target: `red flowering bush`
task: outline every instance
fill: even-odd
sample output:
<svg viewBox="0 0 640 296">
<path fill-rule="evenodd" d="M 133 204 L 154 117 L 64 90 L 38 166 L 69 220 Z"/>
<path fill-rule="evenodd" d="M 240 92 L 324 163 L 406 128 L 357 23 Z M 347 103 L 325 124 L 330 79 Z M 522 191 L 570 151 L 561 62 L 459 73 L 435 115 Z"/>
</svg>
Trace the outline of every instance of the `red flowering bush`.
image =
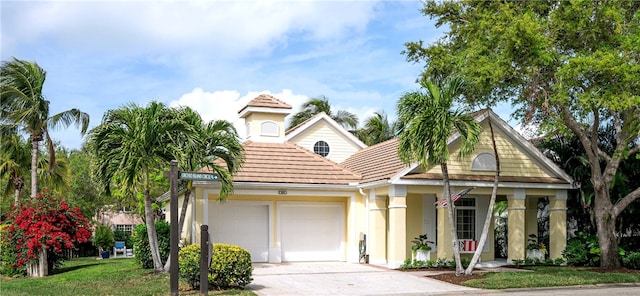
<svg viewBox="0 0 640 296">
<path fill-rule="evenodd" d="M 48 191 L 44 191 L 31 202 L 18 208 L 14 206 L 4 222 L 6 226 L 2 228 L 2 234 L 1 238 L 3 265 L 0 269 L 1 273 L 19 273 L 23 266 L 30 261 L 37 260 L 38 252 L 44 247 L 48 253 L 53 253 L 51 258 L 62 258 L 63 251 L 75 248 L 76 244 L 87 242 L 91 236 L 91 232 L 87 220 L 80 212 L 80 208 L 70 208 L 66 202 L 60 197 L 55 197 Z M 14 259 L 7 263 L 5 259 Z"/>
</svg>

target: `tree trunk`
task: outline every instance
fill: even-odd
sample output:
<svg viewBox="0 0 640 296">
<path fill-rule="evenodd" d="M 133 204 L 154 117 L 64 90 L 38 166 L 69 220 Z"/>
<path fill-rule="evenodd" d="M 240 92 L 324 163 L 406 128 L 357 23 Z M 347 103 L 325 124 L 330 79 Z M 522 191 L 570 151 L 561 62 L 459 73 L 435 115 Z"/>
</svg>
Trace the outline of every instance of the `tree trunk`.
<svg viewBox="0 0 640 296">
<path fill-rule="evenodd" d="M 486 242 L 492 218 L 493 218 L 493 211 L 497 194 L 498 186 L 499 182 L 500 168 L 500 164 L 498 152 L 495 139 L 494 131 L 492 127 L 491 119 L 489 115 L 488 121 L 491 134 L 491 138 L 493 147 L 496 164 L 496 171 L 489 205 L 483 228 L 479 242 L 476 250 L 473 256 L 469 265 L 465 271 L 465 275 L 471 275 L 476 264 L 481 255 L 483 249 Z"/>
<path fill-rule="evenodd" d="M 11 178 L 11 182 L 12 182 L 15 189 L 15 205 L 18 206 L 20 202 L 19 197 L 20 193 L 24 186 L 24 181 L 22 177 L 13 175 Z"/>
<path fill-rule="evenodd" d="M 18 206 L 19 204 L 19 200 L 20 190 L 16 189 L 15 190 L 15 205 Z"/>
<path fill-rule="evenodd" d="M 33 200 L 37 196 L 38 188 L 37 179 L 37 160 L 38 156 L 39 140 L 38 136 L 33 135 L 31 136 L 32 142 L 32 148 L 31 171 L 31 192 L 30 196 Z"/>
<path fill-rule="evenodd" d="M 163 267 L 159 251 L 158 243 L 157 234 L 155 226 L 155 217 L 154 213 L 152 209 L 152 203 L 150 195 L 150 189 L 148 186 L 145 188 L 144 195 L 145 221 L 147 226 L 147 232 L 149 241 L 150 249 L 153 261 L 155 271 L 163 271 Z"/>
<path fill-rule="evenodd" d="M 185 220 L 186 213 L 188 208 L 188 204 L 190 196 L 191 191 L 190 188 L 190 184 L 188 184 L 185 192 L 185 196 L 184 201 L 182 205 L 180 214 L 179 218 L 178 229 L 179 236 L 183 235 L 182 234 L 183 229 Z M 169 273 L 171 257 L 170 254 L 164 266 L 164 271 Z M 193 181 L 187 181 L 190 183 Z"/>
<path fill-rule="evenodd" d="M 30 261 L 27 265 L 27 273 L 29 277 L 43 277 L 48 275 L 48 271 L 47 252 L 44 244 L 41 249 L 38 253 L 38 261 Z"/>
<path fill-rule="evenodd" d="M 600 251 L 600 266 L 608 268 L 617 268 L 621 267 L 620 258 L 618 252 L 618 245 L 616 235 L 616 219 L 611 215 L 612 211 L 609 194 L 608 187 L 603 186 L 603 184 L 594 185 L 595 193 L 595 202 L 594 200 L 596 222 Z"/>
<path fill-rule="evenodd" d="M 445 195 L 447 202 L 447 206 L 450 226 L 454 258 L 456 265 L 456 275 L 460 275 L 463 274 L 464 270 L 462 266 L 460 258 L 459 245 L 457 235 L 457 225 L 454 218 L 455 208 L 451 198 L 450 184 L 449 179 L 448 172 L 448 168 L 446 162 L 441 164 L 443 176 Z"/>
</svg>

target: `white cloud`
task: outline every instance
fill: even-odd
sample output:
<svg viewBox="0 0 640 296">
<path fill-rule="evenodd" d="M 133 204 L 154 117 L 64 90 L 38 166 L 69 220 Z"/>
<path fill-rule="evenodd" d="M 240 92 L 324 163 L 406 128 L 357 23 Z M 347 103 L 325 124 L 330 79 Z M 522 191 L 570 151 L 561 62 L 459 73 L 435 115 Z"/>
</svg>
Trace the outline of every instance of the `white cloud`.
<svg viewBox="0 0 640 296">
<path fill-rule="evenodd" d="M 78 48 L 105 53 L 117 51 L 121 54 L 151 54 L 172 52 L 178 54 L 186 50 L 215 55 L 238 57 L 248 53 L 267 53 L 275 46 L 287 46 L 287 40 L 293 35 L 300 35 L 307 39 L 320 40 L 336 40 L 344 37 L 346 32 L 363 30 L 374 16 L 375 2 L 367 1 L 334 2 L 328 1 L 175 1 L 99 2 L 95 1 L 71 2 L 3 2 L 2 17 L 2 45 L 11 48 L 14 42 L 34 42 L 43 40 L 67 48 Z"/>
<path fill-rule="evenodd" d="M 262 91 L 250 91 L 243 95 L 234 90 L 223 90 L 208 92 L 199 87 L 183 95 L 177 100 L 172 101 L 168 104 L 173 107 L 178 106 L 188 106 L 197 111 L 202 117 L 206 121 L 222 119 L 232 122 L 241 135 L 244 128 L 244 120 L 238 117 L 238 111 L 250 101 L 261 94 L 269 94 L 289 104 L 293 107 L 291 115 L 298 112 L 301 106 L 308 98 L 307 96 L 295 94 L 289 89 L 284 89 L 277 93 L 272 92 L 268 90 Z"/>
</svg>

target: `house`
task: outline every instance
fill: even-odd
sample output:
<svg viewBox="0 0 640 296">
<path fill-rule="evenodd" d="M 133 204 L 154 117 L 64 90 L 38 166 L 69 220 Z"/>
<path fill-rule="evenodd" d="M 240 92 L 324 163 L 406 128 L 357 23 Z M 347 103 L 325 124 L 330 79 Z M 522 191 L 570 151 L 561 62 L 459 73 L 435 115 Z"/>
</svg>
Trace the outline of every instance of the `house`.
<svg viewBox="0 0 640 296">
<path fill-rule="evenodd" d="M 113 211 L 107 210 L 105 211 L 100 211 L 96 216 L 99 223 L 103 225 L 111 226 L 113 231 L 119 230 L 124 232 L 128 234 L 132 234 L 138 224 L 143 224 L 144 222 L 142 218 L 138 214 L 131 212 L 117 211 Z"/>
<path fill-rule="evenodd" d="M 443 182 L 439 165 L 426 168 L 401 163 L 397 153 L 398 141 L 394 139 L 368 147 L 323 112 L 292 129 L 285 131 L 285 118 L 291 111 L 291 106 L 271 96 L 262 94 L 248 103 L 238 114 L 246 123 L 246 164 L 234 177 L 234 193 L 223 203 L 217 201 L 220 185 L 215 181 L 194 181 L 195 198 L 191 198 L 186 219 L 192 223 L 183 230 L 183 239 L 199 243 L 201 225 L 208 224 L 212 241 L 238 245 L 249 250 L 254 262 L 331 261 L 359 262 L 360 248 L 365 243 L 370 263 L 396 267 L 411 257 L 410 243 L 413 238 L 425 232 L 435 244 L 430 258 L 453 258 L 447 209 L 434 203 L 443 198 Z M 480 235 L 489 202 L 496 165 L 494 159 L 487 119 L 492 120 L 501 161 L 501 175 L 497 198 L 508 201 L 508 260 L 524 259 L 528 235 L 537 233 L 537 200 L 545 197 L 550 199 L 550 258 L 559 258 L 566 245 L 566 206 L 567 190 L 573 187 L 571 178 L 490 110 L 483 110 L 472 114 L 482 127 L 481 141 L 471 156 L 460 160 L 456 157 L 459 144 L 458 134 L 452 135 L 449 140 L 451 159 L 448 163 L 453 192 L 476 187 L 456 203 L 458 234 L 464 245 L 462 250 L 469 254 Z M 494 259 L 493 232 L 489 234 L 481 259 L 486 262 Z"/>
</svg>

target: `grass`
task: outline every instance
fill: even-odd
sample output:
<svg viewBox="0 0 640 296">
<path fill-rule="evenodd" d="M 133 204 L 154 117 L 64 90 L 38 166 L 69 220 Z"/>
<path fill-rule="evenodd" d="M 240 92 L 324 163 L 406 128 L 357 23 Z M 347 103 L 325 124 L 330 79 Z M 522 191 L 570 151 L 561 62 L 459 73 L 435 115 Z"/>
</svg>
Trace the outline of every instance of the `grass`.
<svg viewBox="0 0 640 296">
<path fill-rule="evenodd" d="M 134 295 L 138 296 L 149 295 L 169 295 L 169 274 L 154 274 L 152 270 L 141 269 L 132 258 L 124 259 L 97 260 L 93 258 L 80 258 L 66 261 L 62 269 L 55 274 L 42 278 L 0 278 L 0 295 L 4 296 L 13 295 Z M 209 295 L 239 295 L 243 296 L 256 295 L 252 292 L 244 290 L 229 290 L 225 291 L 210 291 Z M 185 291 L 188 286 L 180 284 L 180 295 L 199 295 L 199 290 Z"/>
<path fill-rule="evenodd" d="M 619 283 L 640 283 L 640 272 L 630 273 L 611 271 L 599 271 L 594 268 L 578 267 L 538 266 L 525 268 L 533 272 L 514 271 L 516 272 L 505 272 L 487 273 L 485 278 L 477 279 L 472 279 L 461 283 L 465 286 L 486 289 L 530 288 L 537 287 L 569 286 L 580 285 L 604 284 Z"/>
</svg>

